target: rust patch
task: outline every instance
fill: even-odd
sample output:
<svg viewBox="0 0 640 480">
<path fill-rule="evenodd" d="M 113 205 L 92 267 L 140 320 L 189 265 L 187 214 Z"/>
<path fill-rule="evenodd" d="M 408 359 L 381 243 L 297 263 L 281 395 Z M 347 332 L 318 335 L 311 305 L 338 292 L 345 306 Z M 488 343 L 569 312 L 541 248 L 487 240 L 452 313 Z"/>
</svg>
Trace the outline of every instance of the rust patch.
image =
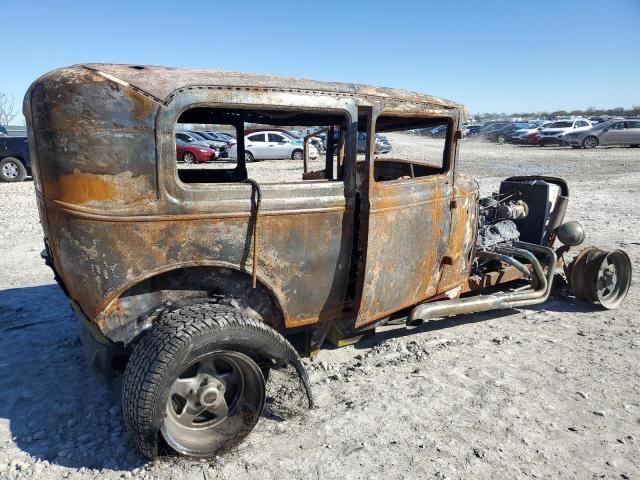
<svg viewBox="0 0 640 480">
<path fill-rule="evenodd" d="M 132 203 L 150 197 L 152 193 L 150 182 L 146 176 L 140 176 L 134 177 L 132 172 L 125 172 L 114 175 L 102 175 L 82 172 L 75 168 L 73 174 L 61 175 L 57 179 L 57 183 L 47 183 L 46 190 L 51 198 L 66 203 L 76 205 L 102 205 L 106 202 L 112 202 L 118 204 L 123 202 Z"/>
<path fill-rule="evenodd" d="M 126 95 L 132 102 L 132 109 L 131 113 L 133 118 L 138 121 L 143 121 L 148 120 L 151 115 L 155 112 L 156 104 L 149 98 L 139 93 L 131 87 L 123 89 Z"/>
</svg>

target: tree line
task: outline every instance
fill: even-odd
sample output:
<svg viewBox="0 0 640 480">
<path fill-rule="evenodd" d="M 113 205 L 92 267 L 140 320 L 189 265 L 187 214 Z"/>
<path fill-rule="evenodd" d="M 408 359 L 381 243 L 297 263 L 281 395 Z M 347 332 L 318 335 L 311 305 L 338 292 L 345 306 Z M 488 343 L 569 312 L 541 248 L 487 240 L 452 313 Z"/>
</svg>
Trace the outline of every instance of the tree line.
<svg viewBox="0 0 640 480">
<path fill-rule="evenodd" d="M 627 109 L 620 107 L 605 109 L 600 109 L 593 107 L 589 107 L 584 110 L 577 110 L 565 111 L 567 110 L 528 112 L 523 112 L 507 114 L 505 113 L 479 113 L 475 115 L 475 119 L 494 120 L 502 118 L 529 118 L 552 119 L 567 116 L 583 117 L 606 116 L 640 116 L 640 105 L 633 105 Z"/>
</svg>

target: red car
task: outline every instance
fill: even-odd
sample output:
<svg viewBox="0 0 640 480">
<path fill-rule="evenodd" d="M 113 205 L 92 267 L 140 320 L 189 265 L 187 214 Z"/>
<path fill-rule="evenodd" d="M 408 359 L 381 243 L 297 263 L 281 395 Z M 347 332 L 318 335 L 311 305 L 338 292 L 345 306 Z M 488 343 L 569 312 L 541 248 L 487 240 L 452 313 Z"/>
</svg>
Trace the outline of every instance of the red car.
<svg viewBox="0 0 640 480">
<path fill-rule="evenodd" d="M 540 136 L 538 132 L 534 132 L 534 133 L 529 134 L 526 141 L 526 144 L 531 145 L 537 145 L 539 140 Z"/>
<path fill-rule="evenodd" d="M 192 145 L 178 140 L 176 143 L 177 160 L 187 163 L 206 162 L 211 161 L 216 159 L 216 153 L 214 149 L 199 145 Z"/>
</svg>

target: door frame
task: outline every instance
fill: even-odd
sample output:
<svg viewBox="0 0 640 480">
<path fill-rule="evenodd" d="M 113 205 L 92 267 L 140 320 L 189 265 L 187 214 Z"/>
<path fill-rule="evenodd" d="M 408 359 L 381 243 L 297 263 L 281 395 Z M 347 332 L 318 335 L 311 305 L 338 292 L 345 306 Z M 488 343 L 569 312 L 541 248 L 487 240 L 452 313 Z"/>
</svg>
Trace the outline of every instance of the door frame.
<svg viewBox="0 0 640 480">
<path fill-rule="evenodd" d="M 441 113 L 420 113 L 384 112 L 377 103 L 374 107 L 359 106 L 359 118 L 366 114 L 368 139 L 365 155 L 366 173 L 362 187 L 362 193 L 367 193 L 361 198 L 360 232 L 362 251 L 362 258 L 357 280 L 354 302 L 355 317 L 355 329 L 365 327 L 385 317 L 436 295 L 443 271 L 442 260 L 446 255 L 451 227 L 451 209 L 454 205 L 457 149 L 457 142 L 460 119 L 456 111 L 448 115 Z M 385 191 L 397 189 L 406 186 L 415 188 L 427 184 L 439 184 L 444 192 L 443 196 L 437 199 L 443 209 L 441 213 L 442 223 L 446 225 L 446 231 L 435 234 L 439 237 L 434 239 L 438 245 L 438 251 L 433 258 L 439 266 L 438 278 L 430 289 L 414 296 L 409 302 L 403 302 L 369 316 L 363 316 L 363 311 L 371 265 L 372 260 L 369 255 L 371 243 L 371 225 L 372 205 L 375 212 L 376 197 Z M 391 183 L 376 181 L 374 177 L 375 161 L 375 131 L 378 118 L 385 114 L 412 117 L 428 117 L 448 118 L 449 126 L 443 156 L 445 170 L 443 173 L 404 180 L 395 180 Z M 407 208 L 412 208 L 413 202 L 407 204 Z M 433 204 L 433 199 L 425 202 Z"/>
</svg>

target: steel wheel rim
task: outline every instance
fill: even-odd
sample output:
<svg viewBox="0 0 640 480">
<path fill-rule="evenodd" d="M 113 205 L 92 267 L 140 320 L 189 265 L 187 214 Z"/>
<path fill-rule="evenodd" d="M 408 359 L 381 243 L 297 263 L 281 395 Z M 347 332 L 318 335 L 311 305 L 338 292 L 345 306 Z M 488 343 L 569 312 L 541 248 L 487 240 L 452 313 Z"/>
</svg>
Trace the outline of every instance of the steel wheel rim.
<svg viewBox="0 0 640 480">
<path fill-rule="evenodd" d="M 204 355 L 189 364 L 175 380 L 170 387 L 161 432 L 168 445 L 182 454 L 202 457 L 209 456 L 225 448 L 226 444 L 236 444 L 231 440 L 249 433 L 261 414 L 265 399 L 264 378 L 260 369 L 250 358 L 237 352 L 227 351 L 219 351 Z"/>
<path fill-rule="evenodd" d="M 19 173 L 19 169 L 16 163 L 15 162 L 9 161 L 2 166 L 2 170 L 4 177 L 12 179 L 17 178 Z"/>
<path fill-rule="evenodd" d="M 617 307 L 625 298 L 630 285 L 631 275 L 631 266 L 629 258 L 624 252 L 617 250 L 610 253 L 604 257 L 598 269 L 595 281 L 596 283 L 595 287 L 598 300 L 602 306 L 609 309 Z"/>
</svg>

